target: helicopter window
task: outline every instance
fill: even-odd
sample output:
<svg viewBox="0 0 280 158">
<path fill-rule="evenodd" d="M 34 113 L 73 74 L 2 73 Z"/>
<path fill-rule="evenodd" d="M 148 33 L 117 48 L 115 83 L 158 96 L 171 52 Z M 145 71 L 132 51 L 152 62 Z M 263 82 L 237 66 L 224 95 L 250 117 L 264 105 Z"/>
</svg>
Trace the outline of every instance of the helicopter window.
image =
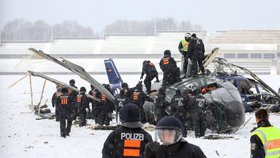
<svg viewBox="0 0 280 158">
<path fill-rule="evenodd" d="M 217 84 L 216 83 L 212 83 L 212 84 L 207 85 L 201 88 L 201 93 L 204 94 L 210 91 L 217 90 L 215 89 L 219 88 Z"/>
<path fill-rule="evenodd" d="M 233 84 L 236 88 L 237 86 L 236 80 L 232 79 L 233 80 L 227 80 L 232 83 L 230 84 Z"/>
<path fill-rule="evenodd" d="M 241 93 L 246 94 L 251 94 L 250 90 L 251 88 L 251 86 L 248 80 L 240 80 L 240 87 Z"/>
</svg>

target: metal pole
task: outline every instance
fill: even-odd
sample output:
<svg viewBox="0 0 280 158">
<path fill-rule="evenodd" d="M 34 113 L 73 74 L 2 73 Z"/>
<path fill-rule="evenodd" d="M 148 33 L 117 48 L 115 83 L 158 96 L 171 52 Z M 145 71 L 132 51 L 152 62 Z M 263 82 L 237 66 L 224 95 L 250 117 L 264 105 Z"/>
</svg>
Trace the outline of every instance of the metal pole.
<svg viewBox="0 0 280 158">
<path fill-rule="evenodd" d="M 32 83 L 31 74 L 29 74 L 29 78 L 30 88 L 31 100 L 31 104 L 32 112 L 34 112 L 34 105 L 33 100 L 33 96 Z"/>
<path fill-rule="evenodd" d="M 41 107 L 41 103 L 43 98 L 43 95 L 46 83 L 47 80 L 45 80 L 43 86 L 40 98 L 38 105 L 38 113 L 40 114 Z"/>
</svg>

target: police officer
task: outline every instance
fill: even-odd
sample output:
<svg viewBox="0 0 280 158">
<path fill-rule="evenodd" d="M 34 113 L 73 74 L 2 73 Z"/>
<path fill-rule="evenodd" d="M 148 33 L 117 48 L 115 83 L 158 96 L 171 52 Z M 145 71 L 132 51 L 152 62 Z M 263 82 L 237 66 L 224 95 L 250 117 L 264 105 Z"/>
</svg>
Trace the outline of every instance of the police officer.
<svg viewBox="0 0 280 158">
<path fill-rule="evenodd" d="M 143 106 L 145 102 L 146 101 L 150 101 L 150 102 L 154 101 L 149 97 L 148 97 L 146 93 L 144 93 L 142 87 L 142 83 L 138 83 L 134 89 L 134 92 L 133 90 L 131 101 L 140 108 L 141 118 L 141 122 L 144 123 L 146 122 L 146 116 L 145 112 L 143 108 Z"/>
<path fill-rule="evenodd" d="M 255 116 L 257 124 L 257 127 L 252 130 L 251 132 L 251 136 L 250 140 L 251 144 L 251 158 L 279 158 L 280 156 L 280 129 L 275 127 L 271 125 L 268 119 L 269 117 L 267 111 L 264 109 L 260 109 L 255 112 Z"/>
<path fill-rule="evenodd" d="M 117 118 L 120 110 L 123 106 L 124 105 L 130 103 L 131 103 L 131 102 L 130 98 L 129 98 L 124 95 L 124 91 L 123 88 L 117 96 L 116 95 L 117 105 L 116 112 L 117 116 L 116 116 Z M 118 117 L 117 119 L 117 124 L 118 122 Z"/>
<path fill-rule="evenodd" d="M 162 118 L 158 123 L 155 130 L 156 134 L 155 133 L 157 142 L 152 142 L 147 144 L 145 148 L 145 151 L 144 158 L 206 158 L 206 157 L 201 149 L 197 146 L 189 143 L 183 138 L 182 139 L 182 135 L 184 128 L 180 120 L 175 117 L 171 116 L 167 116 L 167 117 Z M 161 145 L 159 143 L 160 141 Z"/>
<path fill-rule="evenodd" d="M 102 112 L 98 115 L 99 119 L 99 125 L 109 125 L 112 120 L 112 113 L 115 108 L 113 103 L 106 97 L 107 96 L 103 94 L 99 94 L 101 101 L 101 103 L 99 109 L 100 107 L 100 112 Z M 109 91 L 110 91 L 110 86 L 107 84 L 103 84 L 104 87 Z"/>
<path fill-rule="evenodd" d="M 89 100 L 85 93 L 86 93 L 86 89 L 85 87 L 81 87 L 80 90 L 79 94 L 77 96 L 76 101 L 76 105 L 78 110 L 79 118 L 79 125 L 80 127 L 85 126 L 86 126 L 86 109 L 89 109 L 89 113 L 90 113 L 89 104 Z"/>
<path fill-rule="evenodd" d="M 204 76 L 205 71 L 204 68 L 202 61 L 203 61 L 204 55 L 205 50 L 203 42 L 201 39 L 197 38 L 196 34 L 192 34 L 192 37 L 189 44 L 188 50 L 189 58 L 191 59 L 192 63 L 191 75 L 194 76 L 196 76 L 198 73 L 198 64 L 200 69 L 200 70 Z"/>
<path fill-rule="evenodd" d="M 151 62 L 147 60 L 143 61 L 142 73 L 141 74 L 140 81 L 143 77 L 145 73 L 146 75 L 146 76 L 144 80 L 144 85 L 145 83 L 146 90 L 148 94 L 151 92 L 151 81 L 155 78 L 156 78 L 156 82 L 159 82 L 158 75 L 158 73 L 156 69 L 154 64 Z"/>
<path fill-rule="evenodd" d="M 186 77 L 188 62 L 188 48 L 191 37 L 191 34 L 190 33 L 186 33 L 184 36 L 184 39 L 180 41 L 179 46 L 178 44 L 178 49 L 179 51 L 182 55 L 184 60 L 183 71 L 183 72 L 185 75 Z"/>
<path fill-rule="evenodd" d="M 73 99 L 74 104 L 75 105 L 75 104 L 78 93 L 78 92 L 73 90 L 70 88 L 68 88 L 68 93 L 71 99 L 72 101 Z M 75 85 L 75 81 L 76 80 L 72 79 L 69 81 L 69 85 L 74 88 L 78 89 Z M 73 106 L 75 107 L 74 108 L 75 114 L 74 112 L 75 117 L 73 119 L 75 120 L 78 115 L 78 110 L 76 106 Z"/>
<path fill-rule="evenodd" d="M 117 104 L 117 111 L 119 111 L 123 106 L 123 105 L 127 104 L 131 102 L 130 98 L 129 98 L 124 95 L 124 90 L 121 90 L 119 94 L 119 95 L 116 96 Z"/>
<path fill-rule="evenodd" d="M 91 103 L 91 110 L 90 117 L 88 118 L 95 119 L 96 119 L 97 113 L 98 115 L 97 107 L 98 101 L 95 100 L 91 98 L 88 98 L 89 102 L 90 105 Z M 90 85 L 91 89 L 89 92 L 89 96 L 90 95 L 95 98 L 97 98 L 96 93 L 97 93 L 97 89 L 94 88 L 94 86 Z"/>
<path fill-rule="evenodd" d="M 56 121 L 59 121 L 60 120 L 59 117 L 58 105 L 56 103 L 57 96 L 58 98 L 61 94 L 61 85 L 57 84 L 56 87 L 56 92 L 53 94 L 52 99 L 52 105 L 55 109 L 55 113 Z"/>
<path fill-rule="evenodd" d="M 60 116 L 60 130 L 61 136 L 65 138 L 67 135 L 68 137 L 71 130 L 72 121 L 73 113 L 74 106 L 73 101 L 69 95 L 68 92 L 68 88 L 64 87 L 61 89 L 61 93 L 62 93 L 59 97 L 58 96 L 56 101 L 57 103 Z M 67 125 L 66 123 L 67 121 Z"/>
<path fill-rule="evenodd" d="M 76 97 L 78 93 L 79 92 L 74 91 L 71 89 L 68 90 L 70 97 L 75 98 L 76 98 Z M 73 79 L 72 78 L 69 82 L 69 84 L 70 86 L 75 88 L 78 89 L 76 85 L 75 87 L 75 80 Z M 73 98 L 73 100 L 74 100 L 74 99 Z"/>
<path fill-rule="evenodd" d="M 105 158 L 136 158 L 143 157 L 144 153 L 145 146 L 148 142 L 152 142 L 152 138 L 150 134 L 141 128 L 143 126 L 141 122 L 140 121 L 140 114 L 139 107 L 134 104 L 130 103 L 123 106 L 120 111 L 121 126 L 118 126 L 114 131 L 110 133 L 105 142 L 102 151 L 102 157 Z"/>
<path fill-rule="evenodd" d="M 164 86 L 171 85 L 178 81 L 179 81 L 180 77 L 180 71 L 178 67 L 177 68 L 177 64 L 173 57 L 171 57 L 171 53 L 170 50 L 165 50 L 164 52 L 164 56 L 160 61 L 159 65 L 163 72 L 163 81 L 162 85 Z"/>
<path fill-rule="evenodd" d="M 189 103 L 191 107 L 191 116 L 194 132 L 195 130 L 195 137 L 201 137 L 205 135 L 205 132 L 207 128 L 206 119 L 206 113 L 208 106 L 206 98 L 203 95 L 199 94 L 191 98 L 191 99 L 189 102 Z"/>
<path fill-rule="evenodd" d="M 96 116 L 95 114 L 95 123 L 99 125 L 103 125 L 104 124 L 103 119 L 104 121 L 103 117 L 104 113 L 103 115 L 103 109 L 102 105 L 104 104 L 100 103 L 102 102 L 102 94 L 97 90 L 96 89 L 96 94 L 95 94 L 97 99 L 100 99 L 100 102 L 96 102 L 95 103 L 95 108 L 96 106 L 95 112 Z M 107 96 L 103 97 L 103 102 L 106 101 L 106 97 Z"/>
<path fill-rule="evenodd" d="M 159 90 L 156 101 L 155 106 L 156 121 L 155 119 L 156 123 L 157 122 L 162 118 L 165 116 L 169 115 L 168 114 L 166 109 L 167 109 L 168 106 L 169 108 L 169 103 L 165 100 L 166 92 L 165 94 L 166 89 L 165 87 L 161 87 Z"/>
<path fill-rule="evenodd" d="M 133 90 L 133 88 L 129 88 L 128 84 L 124 82 L 123 84 L 122 82 L 122 89 L 124 93 L 124 94 L 127 98 L 131 98 Z"/>
<path fill-rule="evenodd" d="M 172 98 L 171 101 L 170 105 L 171 103 L 172 115 L 174 116 L 180 120 L 184 127 L 185 129 L 186 117 L 187 111 L 186 104 L 187 106 L 187 101 L 185 97 L 182 94 L 179 88 L 178 90 L 177 88 L 176 93 Z M 187 130 L 184 130 L 183 136 L 186 136 L 187 134 Z"/>
</svg>

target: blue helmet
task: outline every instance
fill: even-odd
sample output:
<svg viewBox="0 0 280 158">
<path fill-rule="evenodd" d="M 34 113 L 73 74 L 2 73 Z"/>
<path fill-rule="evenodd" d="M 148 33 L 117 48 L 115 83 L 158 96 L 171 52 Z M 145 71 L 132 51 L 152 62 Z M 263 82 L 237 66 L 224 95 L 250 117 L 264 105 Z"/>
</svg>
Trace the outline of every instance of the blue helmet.
<svg viewBox="0 0 280 158">
<path fill-rule="evenodd" d="M 180 120 L 178 118 L 171 116 L 167 116 L 163 118 L 157 123 L 156 128 L 157 129 L 173 129 L 181 131 L 185 130 L 184 129 L 184 127 Z"/>
<path fill-rule="evenodd" d="M 170 58 L 171 54 L 171 51 L 169 50 L 165 50 L 164 52 L 164 56 L 167 56 L 165 57 L 169 56 Z"/>
<path fill-rule="evenodd" d="M 167 116 L 163 118 L 158 122 L 158 123 L 156 127 L 156 133 L 155 138 L 156 140 L 161 142 L 164 145 L 169 145 L 173 144 L 177 142 L 182 138 L 184 127 L 180 120 L 175 117 L 171 116 Z M 159 138 L 159 140 L 156 139 Z"/>
<path fill-rule="evenodd" d="M 127 103 L 129 104 L 125 104 L 120 110 L 120 119 L 122 123 L 122 126 L 132 128 L 139 128 L 143 126 L 143 125 L 140 121 L 140 110 L 138 106 L 132 103 Z"/>
</svg>

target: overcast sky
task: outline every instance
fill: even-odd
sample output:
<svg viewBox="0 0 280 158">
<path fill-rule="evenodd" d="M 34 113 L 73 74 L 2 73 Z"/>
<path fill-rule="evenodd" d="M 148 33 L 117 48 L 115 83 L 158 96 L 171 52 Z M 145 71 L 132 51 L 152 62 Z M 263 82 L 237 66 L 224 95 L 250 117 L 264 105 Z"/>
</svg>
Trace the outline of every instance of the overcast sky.
<svg viewBox="0 0 280 158">
<path fill-rule="evenodd" d="M 238 29 L 280 29 L 280 0 L 0 0 L 0 28 L 2 29 L 7 22 L 17 18 L 23 18 L 30 21 L 43 20 L 50 24 L 54 24 L 59 23 L 65 20 L 75 20 L 82 25 L 91 27 L 97 31 L 101 31 L 107 25 L 118 19 L 139 20 L 145 20 L 155 18 L 175 17 L 174 18 L 179 21 L 184 20 L 189 20 L 194 24 L 200 24 L 206 30 L 210 32 L 219 30 Z"/>
</svg>

